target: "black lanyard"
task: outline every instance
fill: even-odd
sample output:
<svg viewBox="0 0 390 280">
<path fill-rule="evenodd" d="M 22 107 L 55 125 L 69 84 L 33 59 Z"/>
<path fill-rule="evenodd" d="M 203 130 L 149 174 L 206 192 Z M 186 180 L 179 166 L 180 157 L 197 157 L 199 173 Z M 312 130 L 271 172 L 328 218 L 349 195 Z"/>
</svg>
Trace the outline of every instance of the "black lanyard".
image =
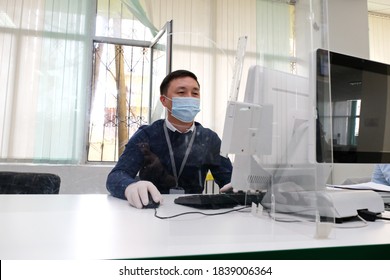
<svg viewBox="0 0 390 280">
<path fill-rule="evenodd" d="M 176 187 L 178 187 L 178 181 L 181 174 L 188 158 L 188 156 L 192 148 L 195 137 L 196 131 L 196 126 L 194 126 L 194 130 L 193 130 L 191 138 L 185 153 L 179 172 L 179 174 L 177 174 L 176 166 L 175 162 L 174 155 L 170 139 L 168 133 L 167 127 L 168 126 L 164 125 L 164 131 L 169 150 L 169 151 L 171 162 L 173 173 L 174 176 L 176 181 Z"/>
</svg>

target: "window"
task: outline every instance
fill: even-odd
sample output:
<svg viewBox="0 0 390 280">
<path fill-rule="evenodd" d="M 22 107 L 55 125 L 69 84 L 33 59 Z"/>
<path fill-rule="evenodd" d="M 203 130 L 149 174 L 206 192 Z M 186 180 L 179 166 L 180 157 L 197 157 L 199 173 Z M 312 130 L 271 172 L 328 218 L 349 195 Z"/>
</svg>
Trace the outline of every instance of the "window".
<svg viewBox="0 0 390 280">
<path fill-rule="evenodd" d="M 121 151 L 129 138 L 140 126 L 149 122 L 149 73 L 150 71 L 149 48 L 94 42 L 93 63 L 91 109 L 89 125 L 88 156 L 88 161 L 113 161 L 117 160 L 119 151 Z"/>
<path fill-rule="evenodd" d="M 334 102 L 333 107 L 334 121 L 333 125 L 334 127 L 333 144 L 337 146 L 356 146 L 357 144 L 359 134 L 360 112 L 361 104 L 361 100 L 348 100 L 346 101 L 340 101 Z"/>
<path fill-rule="evenodd" d="M 98 1 L 98 5 L 95 36 L 94 38 L 91 101 L 89 127 L 87 160 L 97 162 L 109 162 L 116 161 L 122 152 L 128 140 L 137 130 L 140 126 L 151 122 L 153 117 L 160 118 L 158 85 L 169 70 L 167 60 L 171 57 L 166 55 L 168 48 L 166 30 L 170 30 L 171 21 L 159 32 L 154 28 L 150 28 L 151 25 L 147 18 L 135 18 L 132 13 L 134 7 L 129 6 L 126 1 Z"/>
</svg>

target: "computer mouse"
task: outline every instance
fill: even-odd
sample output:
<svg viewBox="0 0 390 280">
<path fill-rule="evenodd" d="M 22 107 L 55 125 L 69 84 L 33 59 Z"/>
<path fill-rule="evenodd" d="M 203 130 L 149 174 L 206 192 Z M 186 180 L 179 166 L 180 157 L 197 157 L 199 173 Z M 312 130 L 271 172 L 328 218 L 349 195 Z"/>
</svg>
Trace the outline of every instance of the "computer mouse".
<svg viewBox="0 0 390 280">
<path fill-rule="evenodd" d="M 160 202 L 155 202 L 153 199 L 151 194 L 149 192 L 148 194 L 149 202 L 148 204 L 143 206 L 143 208 L 158 208 L 160 204 Z"/>
</svg>

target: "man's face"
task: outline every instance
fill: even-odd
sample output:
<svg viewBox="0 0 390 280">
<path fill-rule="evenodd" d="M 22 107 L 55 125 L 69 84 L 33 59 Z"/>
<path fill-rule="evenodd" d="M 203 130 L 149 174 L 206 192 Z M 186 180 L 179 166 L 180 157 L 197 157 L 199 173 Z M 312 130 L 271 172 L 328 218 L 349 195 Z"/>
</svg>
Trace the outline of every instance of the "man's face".
<svg viewBox="0 0 390 280">
<path fill-rule="evenodd" d="M 197 81 L 190 77 L 185 77 L 181 78 L 178 78 L 171 81 L 168 88 L 167 92 L 166 97 L 164 95 L 160 96 L 160 99 L 164 107 L 168 108 L 169 111 L 173 110 L 172 109 L 172 98 L 177 97 L 189 97 L 200 98 L 200 89 L 198 85 Z M 165 98 L 168 97 L 169 99 Z"/>
</svg>

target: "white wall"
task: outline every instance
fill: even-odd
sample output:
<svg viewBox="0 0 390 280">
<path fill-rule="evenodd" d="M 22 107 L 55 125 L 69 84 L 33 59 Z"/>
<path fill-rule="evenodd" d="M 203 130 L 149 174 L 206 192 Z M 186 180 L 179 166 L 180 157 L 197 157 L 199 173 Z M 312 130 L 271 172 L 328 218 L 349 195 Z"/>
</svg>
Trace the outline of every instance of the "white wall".
<svg viewBox="0 0 390 280">
<path fill-rule="evenodd" d="M 0 164 L 0 171 L 32 172 L 53 173 L 60 176 L 61 180 L 60 194 L 85 194 L 108 193 L 105 186 L 107 176 L 113 167 L 114 166 L 86 165 L 55 165 L 51 164 L 46 165 L 24 164 Z"/>
<path fill-rule="evenodd" d="M 371 176 L 374 166 L 373 164 L 335 164 L 333 169 L 332 176 L 332 183 L 335 184 L 342 184 L 346 179 L 355 178 L 371 178 Z"/>
<path fill-rule="evenodd" d="M 338 52 L 369 59 L 369 40 L 368 15 L 367 0 L 328 0 L 328 24 L 329 46 L 331 51 Z"/>
</svg>

